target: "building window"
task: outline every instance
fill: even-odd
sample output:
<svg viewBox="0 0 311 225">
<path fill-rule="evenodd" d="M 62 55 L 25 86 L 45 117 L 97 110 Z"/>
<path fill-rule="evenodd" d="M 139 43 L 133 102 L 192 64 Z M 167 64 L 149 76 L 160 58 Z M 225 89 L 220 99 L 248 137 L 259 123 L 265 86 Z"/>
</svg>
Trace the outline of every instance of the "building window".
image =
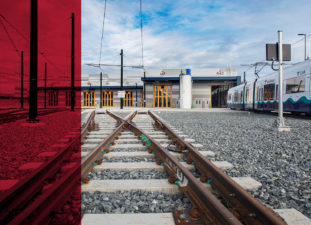
<svg viewBox="0 0 311 225">
<path fill-rule="evenodd" d="M 305 90 L 305 76 L 300 76 L 298 77 L 297 77 L 289 79 L 286 80 L 286 94 L 297 93 L 306 91 Z"/>
<path fill-rule="evenodd" d="M 70 91 L 66 91 L 66 106 L 71 106 L 71 96 Z"/>
<path fill-rule="evenodd" d="M 51 106 L 57 106 L 58 104 L 58 91 L 49 91 L 48 96 L 49 97 L 48 101 L 48 105 Z"/>
</svg>

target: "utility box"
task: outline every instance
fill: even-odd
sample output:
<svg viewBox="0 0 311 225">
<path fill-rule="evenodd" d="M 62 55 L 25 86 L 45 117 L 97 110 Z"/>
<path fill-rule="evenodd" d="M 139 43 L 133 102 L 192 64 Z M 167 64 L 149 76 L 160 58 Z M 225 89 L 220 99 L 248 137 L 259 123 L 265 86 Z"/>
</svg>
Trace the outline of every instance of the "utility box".
<svg viewBox="0 0 311 225">
<path fill-rule="evenodd" d="M 279 61 L 278 48 L 278 43 L 274 44 L 266 44 L 266 59 L 267 61 L 271 61 L 276 60 L 274 61 Z M 283 61 L 291 61 L 291 45 L 289 44 L 283 44 Z"/>
</svg>

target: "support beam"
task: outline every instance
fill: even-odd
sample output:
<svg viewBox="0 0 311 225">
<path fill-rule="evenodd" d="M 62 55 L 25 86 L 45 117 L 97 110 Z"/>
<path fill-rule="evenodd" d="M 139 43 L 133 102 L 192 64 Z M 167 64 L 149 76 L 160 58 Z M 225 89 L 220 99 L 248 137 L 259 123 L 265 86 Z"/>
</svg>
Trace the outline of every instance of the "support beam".
<svg viewBox="0 0 311 225">
<path fill-rule="evenodd" d="M 24 66 L 24 53 L 25 52 L 21 51 L 21 86 L 20 101 L 21 107 L 23 110 L 24 106 L 24 99 L 23 92 L 24 94 L 23 82 Z"/>
<path fill-rule="evenodd" d="M 30 77 L 29 98 L 29 116 L 28 121 L 31 122 L 37 121 L 36 116 L 37 118 L 37 85 L 38 63 L 38 4 L 37 0 L 31 0 L 31 16 L 30 20 L 31 20 L 30 42 Z"/>
<path fill-rule="evenodd" d="M 75 15 L 76 14 L 72 13 L 72 18 L 71 16 L 72 22 L 72 29 L 71 46 L 71 111 L 74 111 L 75 100 L 74 83 L 75 65 L 75 53 L 74 49 L 75 45 L 75 37 L 74 39 L 75 33 L 74 25 L 75 19 Z"/>
</svg>

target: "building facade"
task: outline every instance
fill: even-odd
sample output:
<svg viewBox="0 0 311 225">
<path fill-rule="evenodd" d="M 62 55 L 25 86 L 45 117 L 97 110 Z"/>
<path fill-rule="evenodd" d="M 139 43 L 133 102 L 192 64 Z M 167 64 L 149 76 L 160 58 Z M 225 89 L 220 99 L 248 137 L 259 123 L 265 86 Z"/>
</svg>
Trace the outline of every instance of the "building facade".
<svg viewBox="0 0 311 225">
<path fill-rule="evenodd" d="M 150 69 L 145 70 L 145 75 L 138 76 L 132 75 L 125 78 L 123 84 L 123 90 L 125 91 L 124 102 L 124 107 L 143 107 L 144 99 L 144 90 L 145 88 L 146 107 L 153 108 L 218 108 L 227 107 L 227 92 L 229 88 L 238 85 L 241 81 L 241 77 L 237 75 L 237 70 L 233 68 L 200 68 L 196 69 Z M 102 107 L 120 107 L 120 99 L 117 92 L 121 90 L 120 83 L 120 75 L 103 75 L 102 84 L 102 92 L 100 92 L 100 78 L 99 74 L 82 75 L 82 90 L 81 95 L 82 103 L 82 107 L 99 107 L 102 101 Z"/>
</svg>

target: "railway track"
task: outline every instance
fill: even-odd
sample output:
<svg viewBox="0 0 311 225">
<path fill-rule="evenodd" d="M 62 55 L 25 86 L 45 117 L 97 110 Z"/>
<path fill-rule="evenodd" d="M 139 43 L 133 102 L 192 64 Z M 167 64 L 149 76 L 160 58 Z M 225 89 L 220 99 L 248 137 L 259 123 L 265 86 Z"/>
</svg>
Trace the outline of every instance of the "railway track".
<svg viewBox="0 0 311 225">
<path fill-rule="evenodd" d="M 28 175 L 18 180 L 8 180 L 6 183 L 2 182 L 8 188 L 0 190 L 0 224 L 9 224 L 13 225 L 22 224 L 54 224 L 61 221 L 65 224 L 76 224 L 80 222 L 80 191 L 81 166 L 80 145 L 81 137 L 86 134 L 88 130 L 94 128 L 94 123 L 95 111 L 90 115 L 81 132 L 80 130 L 73 131 L 63 138 L 56 144 L 50 147 L 50 151 L 39 154 L 36 160 L 43 160 L 40 162 L 30 162 L 25 164 L 31 171 Z M 75 210 L 75 217 L 69 221 L 68 218 L 63 218 L 68 215 L 63 208 L 65 202 L 70 202 L 71 208 Z"/>
<path fill-rule="evenodd" d="M 144 114 L 133 113 L 124 119 L 108 111 L 107 114 L 97 114 L 95 120 L 98 125 L 97 130 L 89 132 L 83 142 L 82 149 L 82 209 L 84 213 L 82 224 L 95 224 L 99 221 L 107 221 L 106 224 L 125 224 L 124 220 L 133 224 L 243 224 L 287 224 L 270 209 L 264 206 L 254 198 L 239 185 L 239 179 L 232 179 L 218 168 L 226 169 L 227 164 L 223 162 L 211 162 L 206 157 L 212 152 L 196 150 L 194 140 L 188 138 L 180 132 L 173 129 L 166 125 L 161 119 L 151 112 Z M 138 175 L 131 172 L 138 171 Z M 152 196 L 149 199 L 143 196 Z M 180 199 L 176 195 L 182 196 Z M 166 212 L 173 212 L 173 218 L 171 213 Z"/>
<path fill-rule="evenodd" d="M 11 111 L 3 113 L 0 114 L 0 124 L 2 124 L 12 122 L 17 120 L 24 119 L 28 118 L 29 114 L 29 112 L 24 110 L 11 110 Z M 38 112 L 38 116 L 46 115 L 52 113 L 63 111 L 67 110 L 63 108 L 55 108 L 53 109 L 39 109 Z"/>
</svg>

